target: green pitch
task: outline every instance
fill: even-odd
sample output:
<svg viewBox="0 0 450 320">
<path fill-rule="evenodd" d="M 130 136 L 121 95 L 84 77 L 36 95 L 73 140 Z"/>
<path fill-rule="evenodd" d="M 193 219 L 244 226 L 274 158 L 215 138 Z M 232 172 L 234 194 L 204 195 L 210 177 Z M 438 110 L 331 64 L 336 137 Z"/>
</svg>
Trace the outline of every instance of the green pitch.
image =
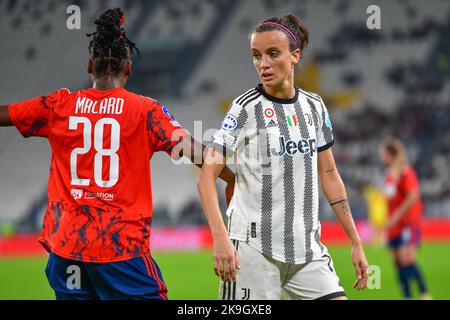
<svg viewBox="0 0 450 320">
<path fill-rule="evenodd" d="M 210 251 L 202 252 L 157 252 L 153 254 L 160 267 L 169 290 L 169 299 L 216 299 L 217 295 L 219 282 L 212 269 L 212 256 Z M 47 282 L 44 272 L 46 261 L 46 257 L 28 257 L 26 258 L 0 258 L 0 299 L 54 299 L 54 295 Z M 380 289 L 375 289 L 358 292 L 352 288 L 354 281 L 354 273 L 350 258 L 350 248 L 343 246 L 328 246 L 333 258 L 335 267 L 350 299 L 400 299 L 401 295 L 397 283 L 395 271 L 386 247 L 366 247 L 366 254 L 370 264 L 379 266 L 380 274 Z M 423 244 L 419 253 L 419 261 L 421 265 L 431 293 L 434 299 L 450 299 L 450 251 L 450 244 Z M 377 284 L 374 276 L 373 285 Z"/>
</svg>

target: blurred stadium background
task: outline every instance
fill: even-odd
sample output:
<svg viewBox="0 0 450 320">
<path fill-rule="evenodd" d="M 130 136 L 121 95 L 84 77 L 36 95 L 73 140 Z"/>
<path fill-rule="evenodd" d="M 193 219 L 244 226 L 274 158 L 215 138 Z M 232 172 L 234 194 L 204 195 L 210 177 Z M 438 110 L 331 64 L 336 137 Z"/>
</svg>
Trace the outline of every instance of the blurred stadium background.
<svg viewBox="0 0 450 320">
<path fill-rule="evenodd" d="M 383 138 L 392 133 L 406 142 L 410 158 L 419 175 L 425 205 L 422 246 L 418 255 L 434 299 L 450 299 L 450 40 L 450 0 L 399 0 L 395 1 L 337 0 L 192 0 L 110 1 L 0 0 L 0 104 L 20 101 L 65 87 L 74 90 L 91 86 L 86 69 L 88 40 L 86 33 L 94 31 L 94 19 L 104 9 L 119 6 L 126 10 L 125 29 L 142 53 L 142 59 L 133 59 L 134 72 L 127 88 L 160 100 L 197 139 L 207 143 L 223 117 L 232 99 L 259 82 L 251 64 L 248 35 L 255 23 L 267 17 L 293 12 L 303 19 L 311 34 L 310 46 L 305 52 L 295 80 L 303 89 L 321 94 L 332 116 L 336 143 L 333 148 L 338 166 L 348 191 L 355 220 L 366 247 L 369 263 L 380 266 L 381 273 L 381 289 L 357 293 L 352 288 L 354 276 L 345 235 L 326 202 L 321 201 L 322 240 L 330 249 L 338 272 L 351 299 L 401 299 L 394 268 L 379 232 L 386 219 L 385 205 L 381 190 L 383 169 L 378 162 L 377 147 Z M 0 134 L 0 299 L 54 299 L 44 275 L 46 255 L 36 242 L 45 209 L 50 148 L 43 139 L 23 139 L 14 128 L 1 128 Z M 211 240 L 198 198 L 195 184 L 198 170 L 191 165 L 175 165 L 166 154 L 160 154 L 152 159 L 152 174 L 154 210 L 152 248 L 169 288 L 169 299 L 216 299 L 218 281 L 212 271 Z M 381 9 L 381 30 L 370 30 L 366 27 L 367 7 L 376 3 Z M 81 30 L 69 30 L 66 26 L 68 5 L 78 5 L 81 10 Z"/>
</svg>

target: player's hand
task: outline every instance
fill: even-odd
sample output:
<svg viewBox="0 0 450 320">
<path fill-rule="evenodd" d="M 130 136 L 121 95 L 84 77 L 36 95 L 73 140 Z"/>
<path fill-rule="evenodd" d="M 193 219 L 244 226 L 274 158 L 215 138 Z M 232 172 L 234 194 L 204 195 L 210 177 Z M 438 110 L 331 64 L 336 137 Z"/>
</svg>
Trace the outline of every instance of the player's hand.
<svg viewBox="0 0 450 320">
<path fill-rule="evenodd" d="M 225 192 L 227 206 L 229 206 L 230 203 L 234 193 L 234 188 L 235 184 L 234 179 L 233 181 L 228 183 L 226 187 Z"/>
<path fill-rule="evenodd" d="M 367 283 L 368 277 L 368 264 L 362 245 L 356 245 L 352 247 L 352 261 L 355 269 L 355 273 L 357 278 L 354 287 L 357 290 L 361 290 L 365 288 Z"/>
<path fill-rule="evenodd" d="M 400 219 L 398 215 L 399 214 L 393 214 L 391 218 L 388 221 L 385 227 L 386 230 L 390 229 L 398 223 Z"/>
<path fill-rule="evenodd" d="M 237 270 L 239 269 L 239 262 L 236 250 L 229 239 L 227 235 L 221 235 L 214 238 L 213 252 L 214 264 L 214 270 L 217 276 L 221 278 L 221 280 L 225 282 L 232 281 L 236 281 Z"/>
</svg>

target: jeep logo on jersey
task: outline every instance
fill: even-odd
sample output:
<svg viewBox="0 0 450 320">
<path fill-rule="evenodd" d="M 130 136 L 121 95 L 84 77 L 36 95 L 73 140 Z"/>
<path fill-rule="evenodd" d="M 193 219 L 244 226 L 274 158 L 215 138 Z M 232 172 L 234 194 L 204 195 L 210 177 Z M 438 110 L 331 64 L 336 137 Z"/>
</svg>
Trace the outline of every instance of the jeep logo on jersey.
<svg viewBox="0 0 450 320">
<path fill-rule="evenodd" d="M 283 156 L 286 154 L 290 156 L 294 156 L 298 152 L 302 154 L 309 154 L 312 158 L 317 148 L 315 139 L 301 139 L 297 142 L 292 140 L 288 140 L 286 141 L 284 136 L 279 136 L 279 150 L 274 149 L 276 148 L 271 148 L 271 154 L 274 156 Z"/>
</svg>

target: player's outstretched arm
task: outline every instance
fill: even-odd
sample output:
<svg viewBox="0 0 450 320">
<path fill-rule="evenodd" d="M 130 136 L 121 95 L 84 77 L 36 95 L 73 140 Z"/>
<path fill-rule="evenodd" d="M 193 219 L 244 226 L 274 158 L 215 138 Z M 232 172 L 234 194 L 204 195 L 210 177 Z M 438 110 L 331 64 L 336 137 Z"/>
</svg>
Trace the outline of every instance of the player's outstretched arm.
<svg viewBox="0 0 450 320">
<path fill-rule="evenodd" d="M 4 105 L 0 106 L 0 126 L 12 126 L 13 124 L 9 116 L 8 107 L 8 105 Z"/>
<path fill-rule="evenodd" d="M 205 161 L 203 165 L 201 173 L 198 180 L 198 190 L 201 200 L 202 206 L 213 236 L 213 247 L 214 269 L 215 273 L 224 281 L 235 281 L 237 271 L 239 264 L 236 251 L 228 237 L 228 233 L 222 218 L 219 206 L 216 184 L 216 179 L 223 170 L 226 159 L 221 153 L 212 148 L 208 148 L 206 152 Z"/>
<path fill-rule="evenodd" d="M 189 158 L 197 167 L 202 168 L 204 164 L 206 156 L 206 151 L 207 147 L 193 138 L 193 137 L 189 135 L 183 138 L 182 145 L 182 149 L 183 155 Z M 233 194 L 235 181 L 235 176 L 231 169 L 225 165 L 218 176 L 218 177 L 227 183 L 226 191 L 226 195 L 227 205 L 231 200 Z"/>
<path fill-rule="evenodd" d="M 368 276 L 368 264 L 360 238 L 353 220 L 349 203 L 347 197 L 346 189 L 337 169 L 335 163 L 333 154 L 331 148 L 318 153 L 318 170 L 322 189 L 340 223 L 343 227 L 351 242 L 352 248 L 352 258 L 357 278 L 354 286 L 357 290 L 366 288 Z"/>
</svg>

